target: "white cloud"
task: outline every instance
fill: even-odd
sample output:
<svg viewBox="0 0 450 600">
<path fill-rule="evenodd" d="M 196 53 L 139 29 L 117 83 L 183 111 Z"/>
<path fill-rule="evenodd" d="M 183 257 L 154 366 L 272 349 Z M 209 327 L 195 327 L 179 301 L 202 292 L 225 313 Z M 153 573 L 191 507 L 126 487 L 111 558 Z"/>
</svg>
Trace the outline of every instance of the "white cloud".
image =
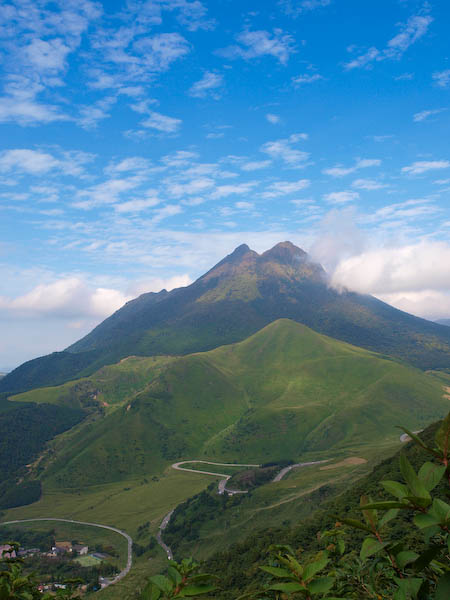
<svg viewBox="0 0 450 600">
<path fill-rule="evenodd" d="M 351 202 L 359 198 L 359 193 L 354 191 L 350 191 L 346 190 L 348 191 L 332 192 L 324 195 L 324 199 L 328 202 L 332 204 L 342 204 L 346 203 Z"/>
<path fill-rule="evenodd" d="M 260 170 L 269 167 L 272 163 L 272 161 L 268 160 L 265 160 L 261 161 L 252 161 L 245 163 L 241 165 L 241 169 L 245 171 L 249 171 Z"/>
<path fill-rule="evenodd" d="M 160 203 L 160 199 L 156 197 L 152 197 L 148 198 L 136 199 L 120 203 L 114 205 L 114 210 L 119 213 L 135 213 L 143 211 L 156 205 Z"/>
<path fill-rule="evenodd" d="M 151 111 L 148 113 L 149 117 L 140 123 L 143 127 L 155 129 L 161 132 L 166 133 L 173 133 L 177 131 L 180 127 L 182 123 L 181 119 L 170 117 L 154 111 Z"/>
<path fill-rule="evenodd" d="M 92 155 L 80 152 L 65 152 L 62 159 L 56 158 L 52 155 L 48 153 L 36 150 L 24 149 L 13 149 L 11 150 L 6 150 L 0 153 L 0 172 L 21 171 L 33 175 L 41 175 L 57 169 L 66 175 L 80 176 L 83 172 L 83 164 L 93 159 Z"/>
<path fill-rule="evenodd" d="M 223 86 L 223 76 L 219 74 L 212 72 L 207 71 L 199 81 L 195 82 L 192 86 L 189 91 L 189 95 L 199 98 L 204 98 L 209 95 L 215 99 L 219 99 L 221 95 L 216 91 Z"/>
<path fill-rule="evenodd" d="M 307 134 L 302 133 L 300 134 L 292 134 L 289 138 L 272 141 L 266 143 L 261 147 L 261 151 L 267 154 L 273 158 L 281 159 L 282 160 L 292 167 L 303 167 L 305 162 L 307 161 L 310 153 L 293 148 L 293 145 L 308 138 Z"/>
<path fill-rule="evenodd" d="M 279 0 L 279 3 L 287 14 L 290 16 L 297 16 L 305 12 L 325 7 L 331 4 L 332 0 Z"/>
<path fill-rule="evenodd" d="M 86 190 L 82 190 L 78 191 L 76 200 L 73 204 L 74 207 L 85 210 L 89 210 L 99 205 L 112 204 L 118 202 L 121 194 L 136 188 L 143 182 L 141 176 L 131 176 L 127 178 L 113 178 L 96 185 Z"/>
<path fill-rule="evenodd" d="M 332 168 L 324 169 L 322 172 L 325 174 L 330 175 L 334 177 L 342 177 L 355 172 L 356 171 L 363 168 L 367 168 L 381 165 L 381 159 L 358 159 L 354 166 L 350 167 L 346 167 L 338 166 Z"/>
<path fill-rule="evenodd" d="M 430 170 L 433 170 L 450 168 L 450 161 L 446 160 L 437 160 L 433 161 L 417 161 L 408 166 L 406 166 L 401 169 L 403 173 L 411 174 L 413 175 L 422 174 Z"/>
<path fill-rule="evenodd" d="M 386 184 L 383 184 L 373 179 L 366 179 L 360 178 L 362 179 L 357 179 L 352 182 L 352 187 L 359 189 L 370 190 L 374 190 L 381 189 L 387 187 Z"/>
<path fill-rule="evenodd" d="M 333 282 L 364 293 L 385 294 L 391 293 L 420 292 L 431 289 L 442 291 L 450 290 L 450 246 L 444 242 L 435 242 L 425 241 L 417 244 L 382 248 L 367 251 L 342 261 L 336 269 L 333 275 Z"/>
<path fill-rule="evenodd" d="M 185 183 L 166 181 L 167 189 L 169 194 L 175 197 L 180 197 L 186 195 L 196 195 L 204 192 L 214 187 L 215 183 L 213 179 L 206 177 L 201 177 L 199 178 L 193 179 Z"/>
<path fill-rule="evenodd" d="M 400 59 L 406 50 L 413 44 L 427 33 L 429 26 L 433 20 L 431 16 L 422 14 L 411 16 L 406 23 L 400 25 L 402 31 L 389 40 L 385 48 L 381 51 L 374 47 L 369 48 L 367 51 L 344 65 L 347 70 L 364 67 L 369 67 L 375 61 L 382 61 L 388 59 Z"/>
<path fill-rule="evenodd" d="M 273 198 L 297 192 L 307 188 L 310 184 L 310 181 L 307 179 L 301 179 L 297 181 L 278 181 L 274 182 L 267 186 L 266 190 L 261 195 L 262 197 L 267 198 Z"/>
<path fill-rule="evenodd" d="M 123 305 L 130 297 L 125 296 L 117 290 L 104 288 L 90 288 L 85 281 L 78 277 L 67 277 L 51 283 L 38 285 L 29 292 L 14 299 L 0 297 L 0 309 L 25 316 L 34 317 L 38 315 L 48 315 L 55 317 L 75 318 L 84 317 L 106 317 Z"/>
<path fill-rule="evenodd" d="M 126 291 L 134 297 L 136 297 L 144 293 L 153 292 L 158 292 L 164 289 L 168 291 L 181 287 L 185 287 L 191 284 L 192 280 L 189 274 L 185 273 L 185 274 L 173 276 L 168 278 L 159 278 L 161 277 L 146 279 L 142 279 L 132 283 L 131 283 Z"/>
<path fill-rule="evenodd" d="M 410 73 L 406 72 L 407 73 L 403 73 L 393 78 L 397 81 L 410 81 L 414 79 L 414 73 Z"/>
<path fill-rule="evenodd" d="M 297 86 L 304 84 L 310 84 L 320 80 L 321 80 L 325 79 L 320 74 L 316 73 L 312 74 L 305 74 L 294 77 L 292 79 L 293 84 Z"/>
<path fill-rule="evenodd" d="M 150 161 L 145 158 L 137 156 L 129 157 L 120 161 L 117 163 L 112 163 L 105 168 L 105 173 L 112 174 L 125 172 L 132 171 L 145 171 L 149 169 L 151 165 Z"/>
<path fill-rule="evenodd" d="M 44 86 L 26 77 L 18 75 L 15 75 L 8 78 L 7 84 L 4 89 L 5 93 L 0 99 L 0 122 L 5 122 L 16 121 L 20 126 L 36 125 L 40 123 L 49 123 L 62 120 L 68 120 L 67 116 L 63 114 L 57 106 L 40 102 L 36 99 L 39 93 L 44 90 Z"/>
<path fill-rule="evenodd" d="M 190 45 L 184 37 L 177 33 L 162 33 L 151 37 L 144 37 L 134 43 L 133 48 L 141 55 L 141 59 L 147 70 L 154 71 L 162 71 L 168 69 L 172 62 L 173 62 L 189 53 L 190 49 Z"/>
<path fill-rule="evenodd" d="M 374 295 L 384 301 L 402 310 L 430 319 L 450 316 L 450 246 L 448 242 L 425 240 L 417 242 L 396 242 L 388 244 L 382 242 L 380 238 L 368 237 L 357 225 L 361 220 L 361 215 L 357 215 L 354 209 L 346 208 L 342 210 L 333 210 L 324 218 L 315 241 L 310 249 L 310 254 L 325 266 L 330 274 L 332 285 L 338 289 L 344 288 L 361 293 Z M 395 207 L 385 207 L 392 208 L 391 214 L 402 209 L 400 203 Z M 398 226 L 392 239 L 399 240 Z"/>
<path fill-rule="evenodd" d="M 31 174 L 39 174 L 46 173 L 58 166 L 59 162 L 50 154 L 38 151 L 26 149 L 16 149 L 14 150 L 3 151 L 0 156 L 0 171 L 5 172 L 17 169 L 17 168 Z"/>
<path fill-rule="evenodd" d="M 249 210 L 253 209 L 255 205 L 251 202 L 241 201 L 240 202 L 236 202 L 235 205 L 236 208 L 242 210 Z"/>
<path fill-rule="evenodd" d="M 436 85 L 443 88 L 447 88 L 450 84 L 450 69 L 447 69 L 442 71 L 433 73 L 432 78 L 436 83 Z"/>
<path fill-rule="evenodd" d="M 238 184 L 221 185 L 217 186 L 213 193 L 210 195 L 214 199 L 219 199 L 230 195 L 241 194 L 245 194 L 251 191 L 257 184 L 257 182 L 248 182 L 244 183 Z"/>
<path fill-rule="evenodd" d="M 101 99 L 91 105 L 83 106 L 79 106 L 79 115 L 77 122 L 85 129 L 91 129 L 97 127 L 99 121 L 108 118 L 110 115 L 109 110 L 116 102 L 117 98 L 113 96 L 109 96 Z"/>
<path fill-rule="evenodd" d="M 434 115 L 438 114 L 446 110 L 445 108 L 442 108 L 438 109 L 424 110 L 422 111 L 414 114 L 413 117 L 413 121 L 416 122 L 421 122 L 427 119 L 431 116 Z"/>
<path fill-rule="evenodd" d="M 241 58 L 248 60 L 265 56 L 272 56 L 278 60 L 281 64 L 286 64 L 291 54 L 295 52 L 294 38 L 290 35 L 285 33 L 280 29 L 275 29 L 272 34 L 266 30 L 251 31 L 247 30 L 240 33 L 235 37 L 240 45 L 234 45 L 218 50 L 217 53 L 227 58 L 234 59 Z"/>
<path fill-rule="evenodd" d="M 351 70 L 351 69 L 364 67 L 371 64 L 375 59 L 379 57 L 380 51 L 374 47 L 370 47 L 367 51 L 356 58 L 349 62 L 344 65 L 346 69 Z"/>
<path fill-rule="evenodd" d="M 278 124 L 281 122 L 281 118 L 277 115 L 270 113 L 269 113 L 265 115 L 265 117 L 268 122 L 272 124 Z"/>
<path fill-rule="evenodd" d="M 154 215 L 151 220 L 155 224 L 165 219 L 176 215 L 184 211 L 180 205 L 167 205 L 155 211 Z"/>
<path fill-rule="evenodd" d="M 49 39 L 48 41 L 35 38 L 28 45 L 23 48 L 23 52 L 26 56 L 27 62 L 33 66 L 39 71 L 59 71 L 65 69 L 67 55 L 71 52 L 71 48 L 64 43 L 60 38 Z"/>
</svg>

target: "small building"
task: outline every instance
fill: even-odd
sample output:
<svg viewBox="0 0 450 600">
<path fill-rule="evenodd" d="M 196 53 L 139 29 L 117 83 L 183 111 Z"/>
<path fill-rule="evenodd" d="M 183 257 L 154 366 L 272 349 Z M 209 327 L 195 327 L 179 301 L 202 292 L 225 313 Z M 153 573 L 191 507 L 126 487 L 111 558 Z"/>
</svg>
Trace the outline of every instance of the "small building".
<svg viewBox="0 0 450 600">
<path fill-rule="evenodd" d="M 55 541 L 55 546 L 51 549 L 57 553 L 72 552 L 72 546 L 71 542 L 65 541 Z"/>
<path fill-rule="evenodd" d="M 7 545 L 0 545 L 0 559 L 16 558 L 16 553 L 13 549 L 9 544 L 5 544 Z"/>
<path fill-rule="evenodd" d="M 89 549 L 87 545 L 81 544 L 76 544 L 73 546 L 73 550 L 77 552 L 77 554 L 81 556 L 86 555 L 87 555 Z"/>
</svg>

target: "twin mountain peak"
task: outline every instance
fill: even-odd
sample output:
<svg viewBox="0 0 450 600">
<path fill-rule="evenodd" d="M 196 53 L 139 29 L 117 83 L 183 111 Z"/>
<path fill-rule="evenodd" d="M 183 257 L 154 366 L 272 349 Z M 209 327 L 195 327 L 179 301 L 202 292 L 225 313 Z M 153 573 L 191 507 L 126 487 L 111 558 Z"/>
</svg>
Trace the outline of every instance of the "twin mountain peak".
<svg viewBox="0 0 450 600">
<path fill-rule="evenodd" d="M 286 240 L 260 255 L 245 244 L 241 245 L 191 285 L 168 292 L 146 293 L 129 302 L 99 325 L 90 333 L 63 352 L 59 352 L 24 363 L 0 381 L 0 392 L 12 393 L 43 386 L 54 385 L 91 374 L 104 365 L 114 363 L 128 356 L 182 355 L 208 350 L 243 340 L 277 319 L 290 319 L 308 326 L 315 331 L 346 342 L 402 360 L 423 369 L 450 368 L 450 328 L 418 318 L 398 310 L 374 297 L 344 290 L 339 292 L 330 286 L 326 273 L 320 264 L 314 262 L 306 252 Z"/>
</svg>

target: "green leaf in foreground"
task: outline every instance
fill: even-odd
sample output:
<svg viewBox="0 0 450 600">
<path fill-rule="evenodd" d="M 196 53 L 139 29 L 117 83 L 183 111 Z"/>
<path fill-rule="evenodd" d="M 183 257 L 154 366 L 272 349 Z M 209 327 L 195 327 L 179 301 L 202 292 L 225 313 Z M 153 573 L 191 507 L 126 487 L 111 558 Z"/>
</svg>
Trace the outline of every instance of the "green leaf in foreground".
<svg viewBox="0 0 450 600">
<path fill-rule="evenodd" d="M 360 554 L 360 558 L 363 560 L 375 554 L 384 548 L 386 544 L 381 542 L 373 537 L 367 537 L 364 541 L 361 548 Z"/>
</svg>

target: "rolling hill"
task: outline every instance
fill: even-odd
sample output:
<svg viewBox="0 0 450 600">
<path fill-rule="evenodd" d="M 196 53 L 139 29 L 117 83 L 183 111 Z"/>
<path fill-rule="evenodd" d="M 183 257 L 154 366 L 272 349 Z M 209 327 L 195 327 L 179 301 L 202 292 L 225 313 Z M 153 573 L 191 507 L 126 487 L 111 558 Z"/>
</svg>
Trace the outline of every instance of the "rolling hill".
<svg viewBox="0 0 450 600">
<path fill-rule="evenodd" d="M 130 357 L 112 366 L 104 367 L 90 377 L 52 388 L 37 389 L 14 396 L 13 401 L 51 403 L 72 408 L 85 408 L 97 403 L 98 413 L 54 440 L 48 458 L 41 463 L 42 478 L 47 488 L 76 488 L 122 480 L 131 476 L 158 475 L 170 463 L 181 459 L 208 458 L 216 460 L 259 463 L 277 459 L 344 455 L 354 449 L 398 440 L 397 422 L 416 430 L 445 414 L 450 406 L 449 398 L 444 394 L 442 381 L 400 362 L 322 335 L 292 320 L 283 319 L 275 321 L 244 341 L 205 352 L 178 357 Z"/>
<path fill-rule="evenodd" d="M 286 241 L 259 255 L 243 244 L 190 286 L 173 290 L 144 294 L 127 304 L 99 325 L 89 334 L 63 352 L 54 353 L 25 363 L 0 380 L 0 391 L 11 394 L 37 387 L 55 385 L 91 374 L 104 365 L 114 363 L 127 356 L 185 355 L 190 353 L 210 350 L 222 345 L 241 341 L 277 319 L 288 318 L 308 326 L 323 334 L 378 352 L 398 357 L 422 369 L 450 368 L 450 328 L 418 318 L 398 310 L 372 297 L 347 291 L 339 292 L 329 286 L 326 272 L 302 250 Z"/>
</svg>

